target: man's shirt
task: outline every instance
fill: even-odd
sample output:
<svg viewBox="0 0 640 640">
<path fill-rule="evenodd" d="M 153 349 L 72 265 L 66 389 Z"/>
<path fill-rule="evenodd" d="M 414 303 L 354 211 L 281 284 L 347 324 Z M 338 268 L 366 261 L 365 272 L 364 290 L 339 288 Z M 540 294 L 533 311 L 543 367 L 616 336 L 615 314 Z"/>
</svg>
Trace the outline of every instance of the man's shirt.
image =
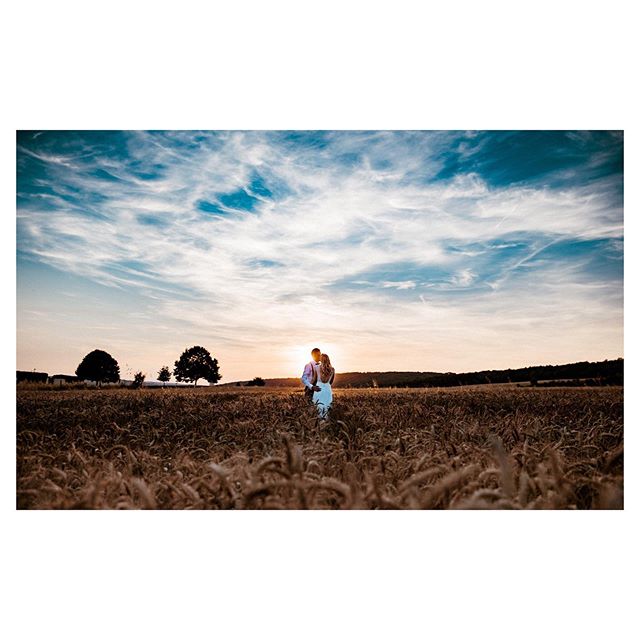
<svg viewBox="0 0 640 640">
<path fill-rule="evenodd" d="M 320 366 L 315 361 L 311 361 L 305 365 L 301 380 L 306 387 L 310 389 L 313 386 L 311 382 L 312 378 L 313 371 L 313 367 Z"/>
</svg>

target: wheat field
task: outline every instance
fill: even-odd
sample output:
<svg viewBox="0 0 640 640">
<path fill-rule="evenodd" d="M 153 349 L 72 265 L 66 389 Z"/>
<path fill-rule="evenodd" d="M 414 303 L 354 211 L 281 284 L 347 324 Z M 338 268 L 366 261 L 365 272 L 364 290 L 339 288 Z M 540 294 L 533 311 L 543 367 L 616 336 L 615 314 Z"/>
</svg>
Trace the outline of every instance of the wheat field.
<svg viewBox="0 0 640 640">
<path fill-rule="evenodd" d="M 488 385 L 453 389 L 335 389 L 331 420 L 322 423 L 298 390 L 205 388 L 52 390 L 20 388 L 17 393 L 17 509 L 599 509 L 623 509 L 623 388 L 538 389 Z"/>
</svg>

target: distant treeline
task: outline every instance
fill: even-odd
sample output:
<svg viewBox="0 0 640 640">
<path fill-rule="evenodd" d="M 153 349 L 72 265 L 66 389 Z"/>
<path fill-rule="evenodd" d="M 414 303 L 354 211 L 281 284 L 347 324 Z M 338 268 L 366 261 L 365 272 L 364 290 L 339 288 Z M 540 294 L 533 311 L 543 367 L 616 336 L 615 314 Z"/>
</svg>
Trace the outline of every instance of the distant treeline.
<svg viewBox="0 0 640 640">
<path fill-rule="evenodd" d="M 336 373 L 334 387 L 350 388 L 373 387 L 445 387 L 484 384 L 507 383 L 526 383 L 536 386 L 584 386 L 623 385 L 623 376 L 624 358 L 598 362 L 581 362 L 559 365 L 550 365 L 534 366 L 515 369 L 491 370 L 465 373 L 411 372 L 360 372 Z M 267 387 L 288 387 L 302 385 L 300 378 L 264 379 Z"/>
<path fill-rule="evenodd" d="M 503 383 L 528 382 L 535 385 L 543 381 L 562 381 L 566 382 L 589 379 L 593 381 L 598 380 L 601 384 L 612 385 L 623 385 L 623 365 L 625 361 L 621 358 L 616 360 L 597 362 L 581 362 L 568 364 L 535 366 L 516 369 L 493 370 L 456 374 L 458 373 L 420 374 L 406 381 L 406 386 L 411 387 L 436 386 L 443 387 L 449 386 Z"/>
</svg>

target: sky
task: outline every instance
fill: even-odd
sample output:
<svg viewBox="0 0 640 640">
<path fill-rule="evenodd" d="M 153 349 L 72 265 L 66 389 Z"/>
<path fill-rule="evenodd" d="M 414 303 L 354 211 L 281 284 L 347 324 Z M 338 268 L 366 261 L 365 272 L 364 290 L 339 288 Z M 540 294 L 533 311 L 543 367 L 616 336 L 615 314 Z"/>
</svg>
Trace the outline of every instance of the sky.
<svg viewBox="0 0 640 640">
<path fill-rule="evenodd" d="M 103 348 L 118 360 L 123 379 L 141 369 L 152 380 L 162 365 L 172 366 L 186 347 L 203 345 L 218 359 L 223 383 L 260 377 L 299 377 L 313 346 L 328 353 L 337 371 L 470 371 L 623 357 L 623 134 L 619 131 L 233 131 L 18 131 L 17 140 L 17 369 L 72 374 L 87 352 Z"/>
</svg>

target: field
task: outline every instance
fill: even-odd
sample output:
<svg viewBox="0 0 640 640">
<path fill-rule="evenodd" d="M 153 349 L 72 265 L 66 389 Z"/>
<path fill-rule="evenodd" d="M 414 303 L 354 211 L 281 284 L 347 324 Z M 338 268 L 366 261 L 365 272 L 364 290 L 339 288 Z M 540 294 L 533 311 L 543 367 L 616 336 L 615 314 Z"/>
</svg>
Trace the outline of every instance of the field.
<svg viewBox="0 0 640 640">
<path fill-rule="evenodd" d="M 334 390 L 334 408 L 329 423 L 318 421 L 313 408 L 306 405 L 300 390 L 238 389 L 117 389 L 65 390 L 17 389 L 17 508 L 22 509 L 78 508 L 219 509 L 336 509 L 472 509 L 623 509 L 623 388 L 540 389 L 484 386 L 471 388 Z"/>
</svg>

